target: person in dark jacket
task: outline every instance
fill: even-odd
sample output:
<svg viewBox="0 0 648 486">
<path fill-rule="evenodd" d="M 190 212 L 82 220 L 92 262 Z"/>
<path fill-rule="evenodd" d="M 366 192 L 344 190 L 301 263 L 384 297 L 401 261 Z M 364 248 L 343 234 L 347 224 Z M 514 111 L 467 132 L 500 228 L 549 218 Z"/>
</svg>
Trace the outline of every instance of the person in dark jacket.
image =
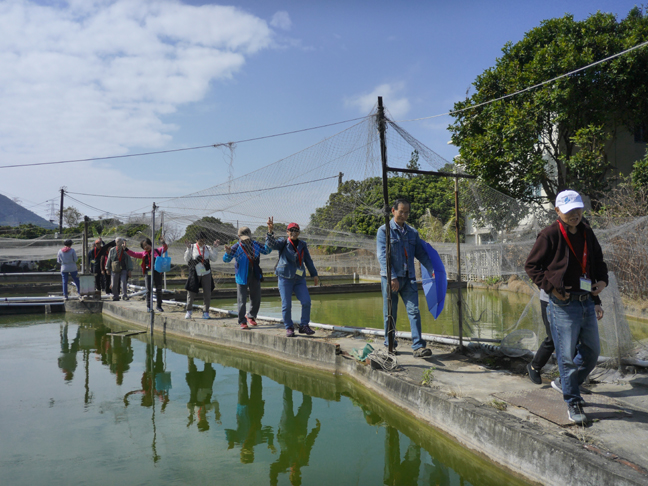
<svg viewBox="0 0 648 486">
<path fill-rule="evenodd" d="M 607 268 L 600 245 L 590 226 L 583 221 L 583 204 L 581 196 L 576 191 L 567 190 L 558 194 L 556 201 L 557 220 L 540 233 L 526 261 L 525 270 L 534 283 L 549 295 L 548 315 L 561 377 L 552 382 L 552 386 L 563 394 L 563 398 L 568 405 L 568 419 L 578 424 L 587 423 L 587 418 L 582 409 L 583 400 L 579 388 L 596 365 L 600 350 L 600 345 L 597 320 L 604 316 L 599 295 L 608 284 Z"/>
<path fill-rule="evenodd" d="M 185 319 L 192 319 L 193 303 L 201 287 L 203 290 L 204 309 L 203 314 L 203 319 L 210 319 L 209 309 L 211 298 L 211 293 L 215 286 L 211 270 L 211 262 L 217 262 L 219 240 L 215 240 L 212 247 L 206 245 L 207 236 L 204 232 L 200 232 L 197 236 L 195 244 L 186 243 L 187 248 L 184 255 L 184 259 L 188 266 L 189 274 L 185 288 L 187 291 L 187 303 Z"/>
<path fill-rule="evenodd" d="M 103 241 L 99 238 L 95 240 L 93 248 L 88 252 L 88 260 L 90 268 L 90 272 L 95 275 L 95 293 L 100 295 L 105 286 L 105 258 L 104 252 L 100 252 L 103 246 Z M 103 260 L 104 266 L 101 265 Z"/>
<path fill-rule="evenodd" d="M 309 326 L 310 321 L 311 301 L 306 282 L 305 271 L 307 267 L 310 274 L 314 279 L 314 285 L 319 286 L 319 277 L 306 244 L 303 240 L 299 240 L 300 228 L 297 223 L 290 223 L 287 228 L 287 238 L 275 239 L 273 231 L 274 226 L 272 216 L 267 221 L 268 231 L 266 238 L 266 246 L 279 252 L 276 274 L 278 278 L 278 285 L 282 302 L 282 315 L 287 337 L 294 337 L 294 327 L 291 313 L 292 301 L 291 302 L 293 292 L 302 305 L 301 319 L 299 329 L 300 334 L 311 335 L 315 333 Z"/>
</svg>

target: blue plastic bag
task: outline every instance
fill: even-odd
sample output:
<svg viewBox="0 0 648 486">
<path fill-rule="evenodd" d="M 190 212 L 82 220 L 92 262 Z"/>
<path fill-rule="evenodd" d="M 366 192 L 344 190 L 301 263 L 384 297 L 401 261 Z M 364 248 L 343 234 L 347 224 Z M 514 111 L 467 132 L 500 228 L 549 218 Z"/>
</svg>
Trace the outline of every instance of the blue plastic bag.
<svg viewBox="0 0 648 486">
<path fill-rule="evenodd" d="M 162 273 L 169 272 L 171 268 L 171 258 L 167 256 L 166 250 L 163 255 L 155 258 L 154 268 L 158 273 Z"/>
</svg>

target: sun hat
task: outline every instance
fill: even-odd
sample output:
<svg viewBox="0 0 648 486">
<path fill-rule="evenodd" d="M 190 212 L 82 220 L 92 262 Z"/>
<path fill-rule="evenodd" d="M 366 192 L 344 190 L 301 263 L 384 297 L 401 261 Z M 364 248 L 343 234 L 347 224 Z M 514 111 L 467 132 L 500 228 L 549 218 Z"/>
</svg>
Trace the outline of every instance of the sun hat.
<svg viewBox="0 0 648 486">
<path fill-rule="evenodd" d="M 238 236 L 240 240 L 247 240 L 251 238 L 251 231 L 249 227 L 243 226 L 238 231 Z"/>
<path fill-rule="evenodd" d="M 556 206 L 562 213 L 566 213 L 574 209 L 580 208 L 584 208 L 583 200 L 581 196 L 578 192 L 571 190 L 566 190 L 561 192 L 557 195 L 556 202 Z"/>
</svg>

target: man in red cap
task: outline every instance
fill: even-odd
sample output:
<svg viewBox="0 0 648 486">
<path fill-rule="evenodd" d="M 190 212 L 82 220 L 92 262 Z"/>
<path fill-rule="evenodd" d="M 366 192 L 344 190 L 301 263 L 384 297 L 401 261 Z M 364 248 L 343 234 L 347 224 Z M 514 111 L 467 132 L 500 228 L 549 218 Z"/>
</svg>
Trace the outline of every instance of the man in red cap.
<svg viewBox="0 0 648 486">
<path fill-rule="evenodd" d="M 299 240 L 300 228 L 297 223 L 290 223 L 287 228 L 287 238 L 275 239 L 273 231 L 273 217 L 269 217 L 267 222 L 268 232 L 266 239 L 266 247 L 279 251 L 279 257 L 276 269 L 276 274 L 278 278 L 278 285 L 282 301 L 282 315 L 287 337 L 294 337 L 295 333 L 291 313 L 291 300 L 293 292 L 302 305 L 301 321 L 299 327 L 299 334 L 311 335 L 316 332 L 309 327 L 311 306 L 311 301 L 306 282 L 305 269 L 308 268 L 309 273 L 314 279 L 315 286 L 319 286 L 319 278 L 306 244 L 303 240 Z"/>
</svg>

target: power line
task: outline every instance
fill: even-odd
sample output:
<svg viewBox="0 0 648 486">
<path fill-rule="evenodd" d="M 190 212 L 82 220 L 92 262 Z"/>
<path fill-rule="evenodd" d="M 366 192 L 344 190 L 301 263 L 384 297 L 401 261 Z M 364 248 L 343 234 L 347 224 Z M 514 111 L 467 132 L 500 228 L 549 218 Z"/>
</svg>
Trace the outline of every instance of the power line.
<svg viewBox="0 0 648 486">
<path fill-rule="evenodd" d="M 65 191 L 65 194 L 71 194 L 95 197 L 127 199 L 158 199 L 162 200 L 169 199 L 186 199 L 210 197 L 229 196 L 233 193 L 206 194 L 200 195 L 190 195 L 173 197 L 165 196 L 129 196 L 107 195 L 92 194 L 72 192 Z M 291 184 L 247 191 L 236 191 L 236 194 L 243 194 L 261 192 L 308 184 L 325 180 L 334 179 L 340 177 L 336 175 L 313 180 Z M 71 199 L 75 199 L 70 196 Z"/>
<path fill-rule="evenodd" d="M 429 119 L 461 113 L 505 99 L 509 98 L 545 85 L 553 82 L 557 80 L 577 73 L 608 61 L 637 49 L 648 45 L 648 41 L 647 41 L 598 61 L 548 80 L 504 96 L 465 108 L 431 116 L 413 119 L 403 120 L 398 121 L 398 123 L 404 122 L 417 121 Z"/>
<path fill-rule="evenodd" d="M 368 117 L 366 116 L 356 118 L 338 122 L 287 132 L 242 140 L 234 142 L 221 143 L 192 147 L 142 153 L 113 156 L 99 157 L 94 157 L 83 159 L 67 160 L 61 161 L 10 165 L 0 166 L 0 169 L 50 165 L 75 163 L 115 159 L 143 156 L 164 154 L 184 151 L 205 149 L 206 148 L 212 148 L 225 147 L 237 144 L 266 139 L 319 129 L 360 120 Z"/>
</svg>

